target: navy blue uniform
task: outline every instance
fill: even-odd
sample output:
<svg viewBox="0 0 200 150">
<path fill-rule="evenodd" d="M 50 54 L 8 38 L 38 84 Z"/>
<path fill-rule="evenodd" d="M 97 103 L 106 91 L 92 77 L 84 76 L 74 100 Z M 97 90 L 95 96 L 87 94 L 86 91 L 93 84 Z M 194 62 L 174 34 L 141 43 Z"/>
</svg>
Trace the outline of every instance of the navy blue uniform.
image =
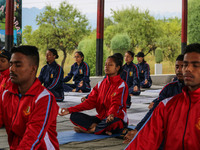
<svg viewBox="0 0 200 150">
<path fill-rule="evenodd" d="M 127 62 L 123 67 L 123 69 L 127 71 L 127 76 L 128 74 L 127 79 L 127 81 L 126 82 L 129 88 L 129 94 L 138 95 L 141 93 L 140 88 L 139 75 L 137 66 L 132 62 L 128 65 L 127 66 Z M 134 93 L 133 89 L 136 85 L 139 89 L 139 91 L 135 92 Z M 123 76 L 123 74 L 120 75 Z"/>
<path fill-rule="evenodd" d="M 63 84 L 62 79 L 63 81 L 63 73 L 64 75 L 63 71 L 62 67 L 61 67 L 54 61 L 53 63 L 45 65 L 41 70 L 39 77 L 38 77 L 39 79 L 42 84 L 44 83 L 44 85 L 47 89 L 53 93 L 56 99 L 56 101 L 63 101 L 64 97 L 64 93 Z"/>
<path fill-rule="evenodd" d="M 177 81 L 171 82 L 164 86 L 160 93 L 158 98 L 153 101 L 154 103 L 153 107 L 151 108 L 145 116 L 140 122 L 140 123 L 137 124 L 136 128 L 139 132 L 140 129 L 145 123 L 151 115 L 156 107 L 157 107 L 160 102 L 166 98 L 168 98 L 176 95 L 182 92 L 182 88 L 184 87 L 184 84 L 178 80 Z"/>
<path fill-rule="evenodd" d="M 152 84 L 152 81 L 150 75 L 150 69 L 149 65 L 145 62 L 141 62 L 143 63 L 138 63 L 137 66 L 139 73 L 140 86 L 143 88 L 150 88 Z M 145 86 L 144 82 L 145 84 L 145 79 L 149 80 L 148 81 L 148 82 Z"/>
<path fill-rule="evenodd" d="M 83 62 L 79 65 L 79 67 L 77 63 L 74 63 L 71 67 L 71 69 L 67 76 L 63 79 L 63 82 L 68 82 L 73 77 L 74 84 L 64 84 L 64 90 L 65 92 L 69 92 L 73 90 L 73 88 L 74 90 L 75 88 L 77 93 L 80 89 L 83 92 L 90 92 L 91 89 L 90 84 L 90 78 L 89 80 L 90 72 L 89 67 L 87 63 Z M 79 87 L 78 87 L 80 82 L 83 81 L 83 86 Z"/>
<path fill-rule="evenodd" d="M 128 72 L 127 71 L 123 69 L 123 70 L 120 74 L 120 76 L 127 84 L 128 80 Z M 126 107 L 129 108 L 130 108 L 131 104 L 131 98 L 129 94 L 128 95 L 126 103 Z"/>
</svg>

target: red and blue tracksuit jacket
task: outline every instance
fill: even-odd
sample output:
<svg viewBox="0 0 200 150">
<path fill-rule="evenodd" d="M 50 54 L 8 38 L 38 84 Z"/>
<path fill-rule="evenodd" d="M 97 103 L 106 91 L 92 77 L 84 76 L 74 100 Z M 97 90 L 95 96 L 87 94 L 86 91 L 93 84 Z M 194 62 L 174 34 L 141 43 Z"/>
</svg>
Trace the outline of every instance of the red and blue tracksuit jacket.
<svg viewBox="0 0 200 150">
<path fill-rule="evenodd" d="M 0 72 L 0 92 L 1 92 L 7 87 L 8 81 L 9 79 L 10 81 L 10 73 L 8 68 L 7 70 Z"/>
<path fill-rule="evenodd" d="M 64 73 L 62 67 L 61 67 L 54 61 L 53 63 L 45 65 L 41 70 L 40 74 L 38 78 L 43 85 L 44 83 L 44 85 L 47 89 L 53 93 L 56 99 L 56 101 L 63 101 L 64 97 L 64 93 L 63 84 L 62 79 L 63 81 L 63 75 Z"/>
<path fill-rule="evenodd" d="M 114 114 L 114 117 L 116 117 L 122 120 L 127 124 L 128 120 L 126 109 L 126 102 L 128 94 L 128 87 L 126 83 L 121 79 L 120 75 L 116 75 L 118 76 L 110 77 L 106 76 L 106 78 L 105 78 L 94 87 L 92 91 L 89 95 L 87 99 L 82 103 L 73 107 L 68 108 L 68 109 L 70 113 L 74 112 L 78 112 L 86 110 L 90 110 L 94 108 L 96 108 L 97 114 L 96 116 L 101 120 L 107 118 L 110 114 Z"/>
<path fill-rule="evenodd" d="M 5 126 L 8 137 L 8 142 L 11 150 L 24 149 L 40 149 L 44 150 L 55 149 L 59 150 L 59 144 L 57 138 L 56 125 L 56 121 L 59 107 L 56 102 L 55 98 L 52 93 L 48 91 L 45 87 L 43 87 L 37 78 L 28 91 L 23 95 L 19 94 L 18 90 L 18 86 L 9 81 L 8 89 L 4 90 L 0 97 L 0 128 L 3 124 Z"/>
<path fill-rule="evenodd" d="M 152 150 L 157 150 L 164 139 L 164 150 L 199 150 L 200 146 L 200 92 L 200 88 L 194 91 L 189 91 L 188 87 L 184 87 L 182 93 L 170 98 L 164 99 L 158 106 L 154 111 L 151 117 L 146 122 L 144 127 L 140 130 L 126 148 L 126 150 L 143 150 L 143 149 L 147 150 L 151 149 Z"/>
<path fill-rule="evenodd" d="M 139 86 L 137 87 L 140 88 L 139 75 L 138 69 L 136 65 L 132 62 L 128 65 L 129 64 L 124 64 L 123 69 L 127 71 L 128 74 L 127 81 L 126 81 L 129 88 L 129 94 L 132 94 L 133 93 L 133 89 L 135 86 Z"/>
<path fill-rule="evenodd" d="M 143 63 L 139 63 L 135 66 L 137 66 L 139 72 L 139 76 L 140 84 L 142 87 L 150 87 L 152 85 L 152 81 L 150 75 L 150 69 L 149 64 L 145 63 L 147 62 L 141 62 Z M 144 82 L 146 78 L 148 81 L 148 85 L 144 85 Z"/>
<path fill-rule="evenodd" d="M 183 87 L 185 86 L 183 82 L 182 80 L 182 82 L 178 80 L 176 80 L 176 81 L 168 83 L 169 84 L 165 85 L 159 94 L 159 97 L 157 98 L 153 101 L 154 103 L 153 107 L 151 108 L 145 116 L 137 125 L 135 129 L 137 129 L 137 131 L 139 131 L 151 115 L 152 114 L 154 110 L 162 100 L 176 95 L 182 92 Z"/>
</svg>

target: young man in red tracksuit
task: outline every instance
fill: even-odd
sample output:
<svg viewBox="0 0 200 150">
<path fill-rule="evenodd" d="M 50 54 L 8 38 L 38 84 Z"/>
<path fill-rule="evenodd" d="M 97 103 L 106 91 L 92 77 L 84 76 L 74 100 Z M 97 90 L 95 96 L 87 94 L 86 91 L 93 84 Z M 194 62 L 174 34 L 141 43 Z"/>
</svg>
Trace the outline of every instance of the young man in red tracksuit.
<svg viewBox="0 0 200 150">
<path fill-rule="evenodd" d="M 7 50 L 3 49 L 1 50 L 0 51 L 0 92 L 4 90 L 5 89 L 7 85 L 7 81 L 8 81 L 10 77 L 9 74 L 10 74 L 9 70 L 10 62 L 9 63 L 11 55 Z"/>
<path fill-rule="evenodd" d="M 164 149 L 169 150 L 183 150 L 181 149 L 188 150 L 199 150 L 200 146 L 200 101 L 200 77 L 199 79 L 200 73 L 200 44 L 191 44 L 186 47 L 184 56 L 183 67 L 184 84 L 187 86 L 183 88 L 183 92 L 173 97 L 163 100 L 154 111 L 151 117 L 144 126 L 136 135 L 126 148 L 126 150 L 135 150 L 146 149 L 157 150 L 164 139 Z"/>
<path fill-rule="evenodd" d="M 8 142 L 11 150 L 22 149 L 59 149 L 59 146 L 57 138 L 56 125 L 56 121 L 58 109 L 55 98 L 46 88 L 42 86 L 40 82 L 36 77 L 36 73 L 38 68 L 39 62 L 39 56 L 38 49 L 33 46 L 19 46 L 11 49 L 12 56 L 10 62 L 10 77 L 11 81 L 8 86 L 1 95 L 0 100 L 0 128 L 3 124 L 5 126 L 8 137 Z"/>
<path fill-rule="evenodd" d="M 86 100 L 80 104 L 73 107 L 61 109 L 60 115 L 66 115 L 72 113 L 70 117 L 71 121 L 75 126 L 75 132 L 81 132 L 99 134 L 106 134 L 110 135 L 114 133 L 121 133 L 124 127 L 127 127 L 128 121 L 126 110 L 126 102 L 128 94 L 128 87 L 125 81 L 120 78 L 120 73 L 122 69 L 122 62 L 117 57 L 113 55 L 108 57 L 105 64 L 105 69 L 106 77 L 94 87 L 92 91 Z M 92 108 L 96 108 L 97 114 L 96 116 L 91 116 L 81 113 L 79 113 L 80 111 L 94 109 Z"/>
</svg>

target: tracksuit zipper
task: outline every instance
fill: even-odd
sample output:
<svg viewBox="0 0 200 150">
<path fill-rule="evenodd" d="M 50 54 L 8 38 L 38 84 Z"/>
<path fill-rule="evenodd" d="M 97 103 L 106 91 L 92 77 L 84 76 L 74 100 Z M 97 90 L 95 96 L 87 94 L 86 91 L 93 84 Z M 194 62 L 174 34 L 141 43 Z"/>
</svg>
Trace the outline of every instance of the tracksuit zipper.
<svg viewBox="0 0 200 150">
<path fill-rule="evenodd" d="M 105 99 L 109 90 L 110 86 L 110 83 L 109 86 L 104 97 L 103 104 L 105 108 L 106 111 L 106 106 L 104 104 Z M 106 117 L 106 112 L 105 115 Z"/>
<path fill-rule="evenodd" d="M 16 113 L 15 114 L 14 121 L 13 119 L 12 123 L 10 127 L 10 131 L 11 130 L 15 120 L 18 112 L 20 100 L 21 99 L 21 95 L 17 96 L 19 97 L 19 100 Z"/>
<path fill-rule="evenodd" d="M 187 90 L 187 94 L 189 98 L 189 109 L 188 109 L 186 121 L 185 128 L 183 136 L 182 143 L 183 150 L 184 150 L 184 140 L 186 132 L 188 120 L 190 108 L 191 106 L 191 98 Z"/>
</svg>

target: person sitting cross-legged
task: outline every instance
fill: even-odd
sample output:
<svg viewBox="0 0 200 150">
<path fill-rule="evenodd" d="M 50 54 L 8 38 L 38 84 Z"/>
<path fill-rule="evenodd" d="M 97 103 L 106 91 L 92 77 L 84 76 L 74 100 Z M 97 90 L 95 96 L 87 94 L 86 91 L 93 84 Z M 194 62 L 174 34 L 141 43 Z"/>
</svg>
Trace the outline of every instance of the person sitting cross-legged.
<svg viewBox="0 0 200 150">
<path fill-rule="evenodd" d="M 74 129 L 77 132 L 81 132 L 99 134 L 106 134 L 110 135 L 114 133 L 122 133 L 123 128 L 127 127 L 128 121 L 126 110 L 126 102 L 128 94 L 128 87 L 125 81 L 121 80 L 120 73 L 122 70 L 122 62 L 115 56 L 109 56 L 106 61 L 104 69 L 107 76 L 95 86 L 92 91 L 89 95 L 87 99 L 81 103 L 75 106 L 67 108 L 62 108 L 59 114 L 62 116 L 65 115 L 71 114 L 70 119 L 75 126 Z M 96 108 L 97 114 L 96 116 L 90 116 L 79 112 L 81 111 L 93 109 Z"/>
</svg>

